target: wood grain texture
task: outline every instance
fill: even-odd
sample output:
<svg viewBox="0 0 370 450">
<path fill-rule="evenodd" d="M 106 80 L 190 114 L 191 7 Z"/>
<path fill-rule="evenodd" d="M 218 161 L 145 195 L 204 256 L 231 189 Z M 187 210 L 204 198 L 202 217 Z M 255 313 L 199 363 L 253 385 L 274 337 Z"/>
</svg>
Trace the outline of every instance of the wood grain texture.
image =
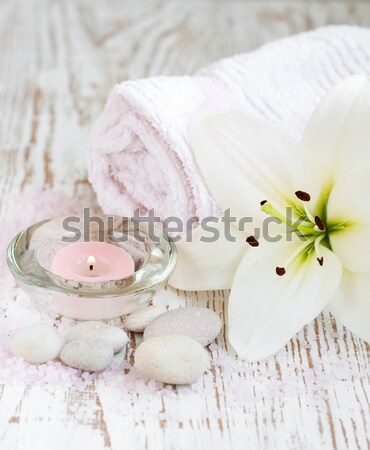
<svg viewBox="0 0 370 450">
<path fill-rule="evenodd" d="M 366 1 L 180 1 L 124 1 L 0 0 L 0 193 L 16 192 L 44 186 L 78 196 L 87 204 L 95 204 L 95 197 L 86 179 L 86 140 L 89 129 L 101 110 L 110 89 L 117 81 L 154 75 L 189 74 L 218 58 L 253 49 L 266 42 L 283 36 L 330 23 L 344 23 L 370 26 L 370 2 Z M 202 380 L 203 389 L 188 392 L 186 387 L 177 388 L 173 396 L 139 394 L 97 385 L 81 392 L 44 385 L 30 387 L 6 385 L 0 387 L 0 446 L 1 450 L 108 449 L 116 450 L 201 449 L 367 449 L 370 445 L 369 395 L 369 348 L 324 313 L 296 337 L 274 358 L 250 366 L 248 370 L 223 365 L 228 350 L 224 332 L 218 340 L 219 348 L 210 351 L 212 364 Z M 178 293 L 178 303 L 211 307 L 225 318 L 227 292 Z M 132 359 L 132 348 L 136 340 L 133 336 L 127 357 Z"/>
</svg>

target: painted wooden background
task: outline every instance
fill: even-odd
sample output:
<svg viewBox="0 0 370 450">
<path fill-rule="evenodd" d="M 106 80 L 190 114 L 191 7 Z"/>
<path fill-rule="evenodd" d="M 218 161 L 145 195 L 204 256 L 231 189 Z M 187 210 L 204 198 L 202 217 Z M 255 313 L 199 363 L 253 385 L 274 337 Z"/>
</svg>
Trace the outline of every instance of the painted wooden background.
<svg viewBox="0 0 370 450">
<path fill-rule="evenodd" d="M 0 193 L 20 191 L 44 185 L 81 198 L 87 204 L 95 204 L 95 198 L 86 178 L 86 137 L 91 124 L 100 112 L 110 88 L 118 81 L 159 74 L 189 74 L 218 58 L 253 49 L 267 41 L 329 23 L 346 23 L 370 26 L 370 1 L 272 1 L 182 0 L 172 1 L 78 0 L 0 0 Z M 286 346 L 276 357 L 244 369 L 230 363 L 223 334 L 210 352 L 213 363 L 196 389 L 178 388 L 168 396 L 96 386 L 81 392 L 48 386 L 0 386 L 0 446 L 1 450 L 108 449 L 121 450 L 200 449 L 368 449 L 370 444 L 369 389 L 369 347 L 348 332 L 325 313 Z M 227 292 L 214 292 L 199 294 L 178 292 L 164 297 L 163 302 L 176 300 L 180 303 L 207 305 L 224 316 Z"/>
</svg>

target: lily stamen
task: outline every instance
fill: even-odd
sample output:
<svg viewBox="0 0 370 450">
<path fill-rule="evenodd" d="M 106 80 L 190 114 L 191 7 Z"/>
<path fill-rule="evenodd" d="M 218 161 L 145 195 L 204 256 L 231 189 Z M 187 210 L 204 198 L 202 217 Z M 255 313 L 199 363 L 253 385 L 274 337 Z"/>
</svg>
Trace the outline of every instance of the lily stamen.
<svg viewBox="0 0 370 450">
<path fill-rule="evenodd" d="M 299 190 L 295 192 L 295 194 L 297 197 L 299 199 L 304 202 L 306 202 L 310 201 L 311 198 L 310 194 L 307 193 Z"/>
<path fill-rule="evenodd" d="M 323 265 L 323 257 L 320 253 L 320 244 L 322 240 L 326 237 L 325 234 L 323 234 L 315 240 L 314 245 L 316 256 L 318 261 L 321 266 Z"/>
<path fill-rule="evenodd" d="M 246 242 L 251 246 L 254 247 L 258 247 L 259 245 L 259 243 L 257 239 L 252 235 L 246 238 Z"/>
<path fill-rule="evenodd" d="M 317 258 L 318 263 L 319 261 L 320 266 L 323 266 L 324 259 L 323 255 L 322 257 Z"/>
<path fill-rule="evenodd" d="M 324 231 L 325 229 L 325 225 L 321 218 L 319 216 L 315 216 L 316 217 L 314 219 L 315 223 L 320 231 Z"/>
<path fill-rule="evenodd" d="M 276 267 L 276 274 L 280 276 L 283 276 L 286 272 L 285 268 L 283 267 Z"/>
<path fill-rule="evenodd" d="M 308 219 L 309 219 L 311 223 L 315 223 L 315 219 L 313 215 L 310 211 L 306 203 L 303 203 L 304 210 Z"/>
</svg>

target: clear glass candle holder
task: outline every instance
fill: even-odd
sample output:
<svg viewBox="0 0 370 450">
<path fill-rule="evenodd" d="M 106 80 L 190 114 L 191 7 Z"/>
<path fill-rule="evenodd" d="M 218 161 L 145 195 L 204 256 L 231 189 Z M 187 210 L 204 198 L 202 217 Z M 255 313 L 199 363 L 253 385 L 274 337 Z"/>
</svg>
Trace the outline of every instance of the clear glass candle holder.
<svg viewBox="0 0 370 450">
<path fill-rule="evenodd" d="M 177 258 L 175 246 L 158 226 L 151 230 L 148 224 L 121 217 L 99 215 L 100 224 L 95 222 L 85 223 L 82 216 L 78 217 L 81 222 L 73 224 L 75 231 L 66 230 L 64 217 L 55 218 L 34 224 L 16 235 L 8 247 L 7 260 L 10 270 L 19 284 L 37 304 L 53 313 L 80 320 L 95 320 L 113 318 L 130 313 L 144 305 L 165 285 L 175 266 Z M 68 279 L 51 271 L 53 260 L 62 247 L 70 244 L 76 235 L 76 228 L 79 233 L 79 242 L 104 242 L 121 247 L 131 255 L 135 263 L 134 273 L 126 278 L 100 281 Z"/>
</svg>

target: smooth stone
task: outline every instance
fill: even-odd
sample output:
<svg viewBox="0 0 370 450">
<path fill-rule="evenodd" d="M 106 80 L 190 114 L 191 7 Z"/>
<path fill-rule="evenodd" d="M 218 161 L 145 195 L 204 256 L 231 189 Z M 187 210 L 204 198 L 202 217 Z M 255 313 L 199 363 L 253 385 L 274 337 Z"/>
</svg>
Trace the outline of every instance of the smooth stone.
<svg viewBox="0 0 370 450">
<path fill-rule="evenodd" d="M 69 330 L 66 337 L 67 340 L 74 340 L 89 337 L 88 335 L 93 332 L 99 329 L 108 327 L 110 326 L 101 321 L 82 321 L 72 326 Z"/>
<path fill-rule="evenodd" d="M 204 372 L 207 366 L 208 359 L 207 354 L 203 347 L 195 340 L 186 336 L 174 335 L 169 336 L 160 336 L 151 338 L 144 341 L 140 344 L 135 353 L 135 367 L 139 369 L 142 374 L 148 378 L 164 383 L 173 384 L 187 384 L 196 381 Z"/>
<path fill-rule="evenodd" d="M 142 309 L 137 310 L 126 317 L 123 323 L 124 328 L 128 329 L 130 331 L 135 332 L 142 333 L 147 326 L 155 319 L 166 312 L 166 308 L 161 306 L 149 306 Z"/>
<path fill-rule="evenodd" d="M 144 330 L 144 340 L 157 336 L 170 335 L 182 335 L 187 336 L 196 340 L 203 346 L 207 346 L 217 337 L 221 330 L 222 325 L 220 317 L 213 311 L 207 308 L 199 307 L 185 307 L 166 312 L 151 322 Z"/>
<path fill-rule="evenodd" d="M 71 341 L 64 345 L 60 353 L 60 358 L 63 363 L 69 366 L 86 371 L 95 372 L 105 369 L 110 363 L 114 354 L 112 346 L 98 339 L 91 338 L 89 339 L 83 339 Z"/>
<path fill-rule="evenodd" d="M 42 323 L 33 323 L 19 330 L 13 335 L 11 343 L 11 350 L 14 355 L 21 356 L 28 362 L 34 364 L 38 364 L 45 363 L 52 360 L 58 356 L 64 342 L 64 340 L 58 333 L 54 327 L 48 324 Z"/>
<path fill-rule="evenodd" d="M 76 340 L 94 338 L 104 342 L 113 348 L 114 353 L 121 351 L 129 341 L 127 334 L 121 328 L 108 325 L 106 323 L 99 321 L 85 321 L 87 322 L 82 322 L 72 327 L 69 331 L 66 337 L 66 341 L 68 342 Z"/>
</svg>

